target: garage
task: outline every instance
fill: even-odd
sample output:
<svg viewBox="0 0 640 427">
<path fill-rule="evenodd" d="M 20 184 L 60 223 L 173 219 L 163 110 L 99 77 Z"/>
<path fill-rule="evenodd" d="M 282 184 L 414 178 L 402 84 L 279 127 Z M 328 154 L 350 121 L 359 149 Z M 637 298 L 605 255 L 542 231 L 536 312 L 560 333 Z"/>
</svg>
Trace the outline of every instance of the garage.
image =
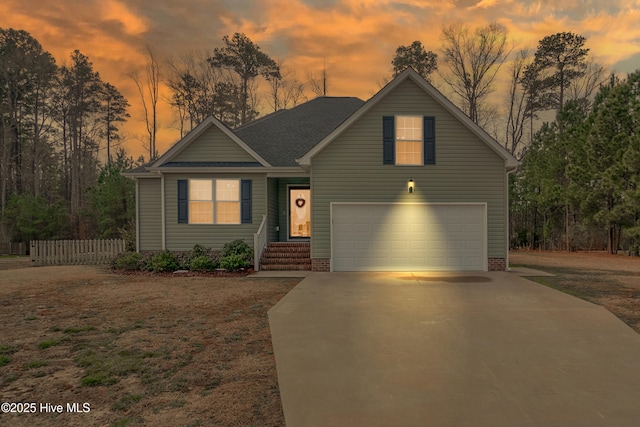
<svg viewBox="0 0 640 427">
<path fill-rule="evenodd" d="M 336 203 L 331 203 L 331 267 L 333 271 L 487 271 L 487 203 Z"/>
</svg>

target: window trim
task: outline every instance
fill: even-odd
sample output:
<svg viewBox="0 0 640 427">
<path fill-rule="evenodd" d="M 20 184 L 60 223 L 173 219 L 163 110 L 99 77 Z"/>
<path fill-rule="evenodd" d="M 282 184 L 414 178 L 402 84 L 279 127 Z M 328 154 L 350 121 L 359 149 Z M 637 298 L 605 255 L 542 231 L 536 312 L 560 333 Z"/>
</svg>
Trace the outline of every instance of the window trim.
<svg viewBox="0 0 640 427">
<path fill-rule="evenodd" d="M 424 160 L 425 147 L 424 138 L 424 116 L 418 115 L 398 115 L 394 116 L 395 123 L 394 127 L 395 157 L 395 166 L 424 166 Z M 411 143 L 419 145 L 420 149 L 418 156 L 419 162 L 413 163 L 399 163 L 399 143 Z M 401 129 L 401 119 L 406 122 L 407 119 L 411 119 L 414 126 L 408 127 L 405 125 L 403 129 L 411 129 L 414 134 L 418 130 L 419 139 L 400 139 L 399 134 L 400 134 L 399 129 Z M 415 127 L 415 122 L 419 123 L 419 127 Z"/>
</svg>

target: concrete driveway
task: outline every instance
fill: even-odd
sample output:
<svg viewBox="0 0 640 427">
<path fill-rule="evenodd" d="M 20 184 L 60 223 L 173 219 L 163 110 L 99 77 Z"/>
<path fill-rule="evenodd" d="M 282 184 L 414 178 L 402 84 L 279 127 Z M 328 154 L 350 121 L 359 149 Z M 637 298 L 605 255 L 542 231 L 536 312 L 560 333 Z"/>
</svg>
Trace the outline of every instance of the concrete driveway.
<svg viewBox="0 0 640 427">
<path fill-rule="evenodd" d="M 466 274 L 434 273 L 312 273 L 270 310 L 269 317 L 284 411 L 287 426 L 474 426 L 544 426 L 640 426 L 640 336 L 604 309 L 532 282 L 512 272 Z"/>
</svg>

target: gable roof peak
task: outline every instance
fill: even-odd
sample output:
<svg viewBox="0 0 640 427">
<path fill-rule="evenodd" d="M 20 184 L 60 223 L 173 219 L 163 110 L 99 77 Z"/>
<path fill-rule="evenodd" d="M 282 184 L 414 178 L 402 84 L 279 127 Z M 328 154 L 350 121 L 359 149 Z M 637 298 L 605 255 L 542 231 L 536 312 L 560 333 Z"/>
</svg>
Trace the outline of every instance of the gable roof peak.
<svg viewBox="0 0 640 427">
<path fill-rule="evenodd" d="M 330 134 L 321 141 L 297 161 L 301 166 L 310 166 L 312 158 L 329 144 L 356 121 L 383 99 L 406 81 L 411 80 L 446 110 L 456 118 L 505 161 L 505 166 L 509 169 L 515 168 L 519 163 L 513 156 L 482 128 L 474 122 L 429 82 L 411 68 L 407 68 L 387 84 Z"/>
</svg>

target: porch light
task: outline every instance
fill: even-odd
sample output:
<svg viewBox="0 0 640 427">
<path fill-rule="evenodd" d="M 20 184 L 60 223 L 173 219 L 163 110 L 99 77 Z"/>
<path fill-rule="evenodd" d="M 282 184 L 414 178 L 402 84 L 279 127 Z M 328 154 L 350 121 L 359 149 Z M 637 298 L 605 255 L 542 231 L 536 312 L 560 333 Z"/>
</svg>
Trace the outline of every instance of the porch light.
<svg viewBox="0 0 640 427">
<path fill-rule="evenodd" d="M 413 193 L 415 185 L 414 181 L 411 177 L 408 181 L 408 191 L 409 193 Z"/>
</svg>

